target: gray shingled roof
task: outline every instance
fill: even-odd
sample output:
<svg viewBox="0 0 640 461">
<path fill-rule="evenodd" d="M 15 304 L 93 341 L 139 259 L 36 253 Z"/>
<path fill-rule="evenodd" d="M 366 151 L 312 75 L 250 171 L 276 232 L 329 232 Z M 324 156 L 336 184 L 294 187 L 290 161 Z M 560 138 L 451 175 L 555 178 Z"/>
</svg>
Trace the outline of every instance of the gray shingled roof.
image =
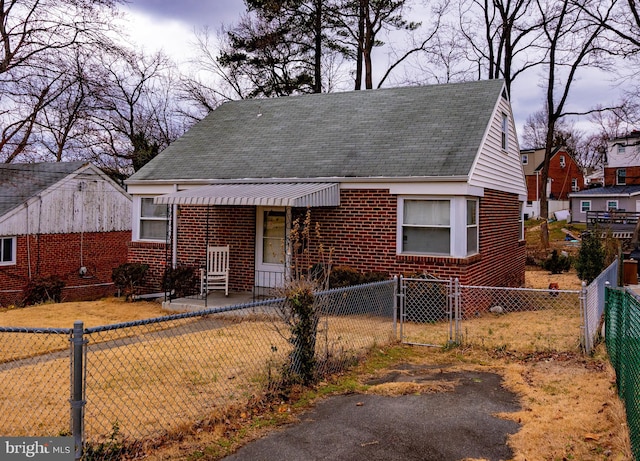
<svg viewBox="0 0 640 461">
<path fill-rule="evenodd" d="M 452 84 L 295 96 L 271 99 L 259 99 L 228 102 L 216 109 L 131 177 L 129 181 L 146 180 L 166 180 L 292 178 L 305 178 L 461 176 L 468 175 L 503 87 L 501 79 Z"/>
<path fill-rule="evenodd" d="M 41 163 L 21 164 L 4 164 L 0 166 L 0 216 L 1 216 L 32 198 L 79 169 L 87 163 L 78 160 L 77 162 Z"/>
<path fill-rule="evenodd" d="M 569 197 L 586 197 L 609 196 L 631 196 L 640 193 L 640 185 L 618 185 L 616 186 L 598 187 L 586 189 L 578 192 L 571 193 Z"/>
</svg>

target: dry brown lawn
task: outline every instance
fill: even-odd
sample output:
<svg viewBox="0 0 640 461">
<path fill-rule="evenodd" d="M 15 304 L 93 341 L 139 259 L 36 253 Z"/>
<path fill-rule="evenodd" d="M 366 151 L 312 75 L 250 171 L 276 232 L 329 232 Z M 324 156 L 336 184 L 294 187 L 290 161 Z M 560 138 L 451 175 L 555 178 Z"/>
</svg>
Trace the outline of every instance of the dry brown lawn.
<svg viewBox="0 0 640 461">
<path fill-rule="evenodd" d="M 497 344 L 474 344 L 451 349 L 398 346 L 374 352 L 370 363 L 361 366 L 353 373 L 322 383 L 310 393 L 302 392 L 290 400 L 262 401 L 249 407 L 235 404 L 224 418 L 220 413 L 207 424 L 194 427 L 186 421 L 176 421 L 176 437 L 143 452 L 148 459 L 219 459 L 253 438 L 263 435 L 277 425 L 293 421 L 318 395 L 344 391 L 355 392 L 405 393 L 450 391 L 450 382 L 423 388 L 410 384 L 369 389 L 363 384 L 373 375 L 384 372 L 384 368 L 405 361 L 421 364 L 445 364 L 450 369 L 490 371 L 503 375 L 504 386 L 519 395 L 522 411 L 500 416 L 520 422 L 521 430 L 507 441 L 515 453 L 514 460 L 632 460 L 623 406 L 616 395 L 614 374 L 601 344 L 593 357 L 582 357 L 575 341 L 559 335 L 557 341 L 546 340 L 527 349 L 517 341 L 524 335 L 519 326 L 543 322 L 544 332 L 555 326 L 574 329 L 579 326 L 579 318 L 542 318 L 539 312 L 521 312 L 495 319 L 490 317 L 479 319 L 475 331 L 498 331 L 494 322 L 510 322 L 500 330 Z M 11 310 L 0 312 L 0 325 L 70 328 L 74 320 L 81 319 L 89 326 L 167 315 L 157 303 L 129 303 L 108 299 L 92 303 L 68 303 Z M 221 363 L 211 360 L 211 374 L 203 372 L 180 377 L 186 382 L 185 392 L 201 393 L 202 386 L 220 384 L 227 393 L 237 382 L 240 396 L 246 398 L 259 382 L 249 377 L 250 365 L 243 362 L 241 358 L 255 353 L 250 344 L 274 332 L 272 327 L 255 320 L 251 330 L 234 330 L 234 324 L 224 333 L 190 335 L 194 351 L 198 342 L 204 342 L 228 361 L 235 360 L 235 368 L 220 375 Z M 137 395 L 147 399 L 160 375 L 173 373 L 171 367 L 150 374 L 146 366 L 157 361 L 170 363 L 165 356 L 155 357 L 167 348 L 157 337 L 154 344 L 146 343 L 143 355 L 137 355 L 135 361 L 125 357 L 131 369 L 122 371 L 124 375 L 138 377 L 132 382 L 106 382 L 95 392 L 108 399 L 110 390 L 127 388 L 126 398 Z M 63 395 L 68 395 L 68 386 L 63 379 L 55 383 L 37 381 L 37 369 L 26 366 L 21 371 L 9 370 L 0 373 L 16 373 L 0 377 L 0 382 L 22 383 L 0 393 L 0 407 L 5 411 L 36 411 L 13 403 L 42 388 L 59 387 Z M 527 287 L 546 288 L 552 281 L 558 283 L 561 289 L 580 289 L 580 283 L 574 274 L 551 275 L 543 271 L 527 272 Z M 101 352 L 95 359 L 116 363 L 127 352 L 124 347 Z M 173 412 L 172 407 L 185 404 L 170 396 L 152 403 Z M 247 349 L 225 339 L 246 334 Z M 61 359 L 50 366 L 60 367 L 61 377 L 68 373 L 68 361 Z M 336 334 L 357 336 L 360 332 L 346 326 Z M 130 411 L 144 413 L 145 405 L 130 403 Z M 65 422 L 52 418 L 54 427 L 60 427 Z M 190 357 L 171 357 L 176 361 L 188 361 Z"/>
</svg>

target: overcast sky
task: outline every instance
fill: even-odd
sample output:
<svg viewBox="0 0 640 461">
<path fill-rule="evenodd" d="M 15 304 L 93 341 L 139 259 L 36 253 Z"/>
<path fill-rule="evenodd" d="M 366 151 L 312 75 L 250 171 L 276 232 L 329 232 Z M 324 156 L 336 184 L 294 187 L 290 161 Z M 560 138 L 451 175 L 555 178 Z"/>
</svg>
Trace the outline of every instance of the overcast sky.
<svg viewBox="0 0 640 461">
<path fill-rule="evenodd" d="M 194 30 L 207 26 L 214 32 L 223 24 L 229 25 L 237 21 L 244 8 L 244 0 L 131 0 L 123 8 L 128 18 L 127 28 L 133 41 L 143 46 L 146 50 L 151 51 L 160 48 L 177 60 L 186 59 L 189 52 Z M 604 73 L 595 71 L 588 74 L 579 74 L 570 94 L 570 109 L 576 111 L 585 110 L 598 104 L 605 106 L 614 104 L 619 97 L 620 90 L 613 88 L 611 77 Z M 541 109 L 543 94 L 539 84 L 541 78 L 539 69 L 517 78 L 512 89 L 511 99 L 518 131 L 521 135 L 522 127 L 529 114 Z M 584 128 L 584 124 L 578 124 L 578 128 Z"/>
</svg>

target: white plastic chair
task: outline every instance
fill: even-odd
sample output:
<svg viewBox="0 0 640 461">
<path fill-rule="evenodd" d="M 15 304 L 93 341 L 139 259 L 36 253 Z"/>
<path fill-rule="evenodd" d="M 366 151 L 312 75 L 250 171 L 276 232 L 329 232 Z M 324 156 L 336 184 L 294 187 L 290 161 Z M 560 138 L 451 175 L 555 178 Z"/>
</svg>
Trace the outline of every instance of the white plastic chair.
<svg viewBox="0 0 640 461">
<path fill-rule="evenodd" d="M 229 270 L 229 245 L 226 246 L 209 246 L 207 249 L 207 254 L 206 267 L 200 269 L 201 273 L 201 295 L 206 296 L 209 291 L 217 289 L 225 289 L 225 296 L 228 296 Z"/>
</svg>

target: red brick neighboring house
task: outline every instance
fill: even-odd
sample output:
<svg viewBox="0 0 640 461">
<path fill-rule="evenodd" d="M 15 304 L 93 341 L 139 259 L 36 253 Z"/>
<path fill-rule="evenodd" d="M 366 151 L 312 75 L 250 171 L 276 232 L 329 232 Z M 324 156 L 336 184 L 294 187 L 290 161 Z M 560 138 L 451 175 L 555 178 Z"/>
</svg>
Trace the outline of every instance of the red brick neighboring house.
<svg viewBox="0 0 640 461">
<path fill-rule="evenodd" d="M 425 273 L 442 278 L 459 277 L 462 284 L 521 286 L 524 281 L 525 254 L 522 214 L 526 191 L 511 108 L 502 80 L 237 101 L 223 104 L 126 181 L 133 198 L 133 225 L 129 261 L 151 264 L 147 291 L 159 291 L 162 274 L 168 265 L 198 266 L 204 262 L 206 245 L 230 245 L 231 289 L 246 290 L 278 283 L 276 275 L 288 273 L 287 240 L 293 219 L 310 210 L 312 221 L 319 223 L 324 247 L 334 249 L 333 264 L 350 266 L 361 271 L 380 271 L 390 275 Z"/>
<path fill-rule="evenodd" d="M 540 199 L 545 193 L 548 200 L 550 217 L 552 212 L 570 209 L 569 194 L 585 190 L 585 181 L 583 172 L 571 154 L 563 147 L 555 147 L 552 152 L 549 165 L 548 178 L 546 186 L 540 180 L 545 153 L 545 149 L 521 150 L 521 157 L 527 184 L 527 203 L 525 207 L 525 214 L 529 217 L 540 217 Z"/>
<path fill-rule="evenodd" d="M 112 268 L 126 262 L 127 246 L 131 238 L 131 196 L 94 165 L 84 162 L 6 164 L 1 167 L 0 182 L 0 307 L 21 302 L 24 298 L 24 287 L 35 277 L 59 276 L 65 284 L 62 294 L 63 300 L 82 300 L 98 298 L 115 292 L 111 277 Z"/>
</svg>

